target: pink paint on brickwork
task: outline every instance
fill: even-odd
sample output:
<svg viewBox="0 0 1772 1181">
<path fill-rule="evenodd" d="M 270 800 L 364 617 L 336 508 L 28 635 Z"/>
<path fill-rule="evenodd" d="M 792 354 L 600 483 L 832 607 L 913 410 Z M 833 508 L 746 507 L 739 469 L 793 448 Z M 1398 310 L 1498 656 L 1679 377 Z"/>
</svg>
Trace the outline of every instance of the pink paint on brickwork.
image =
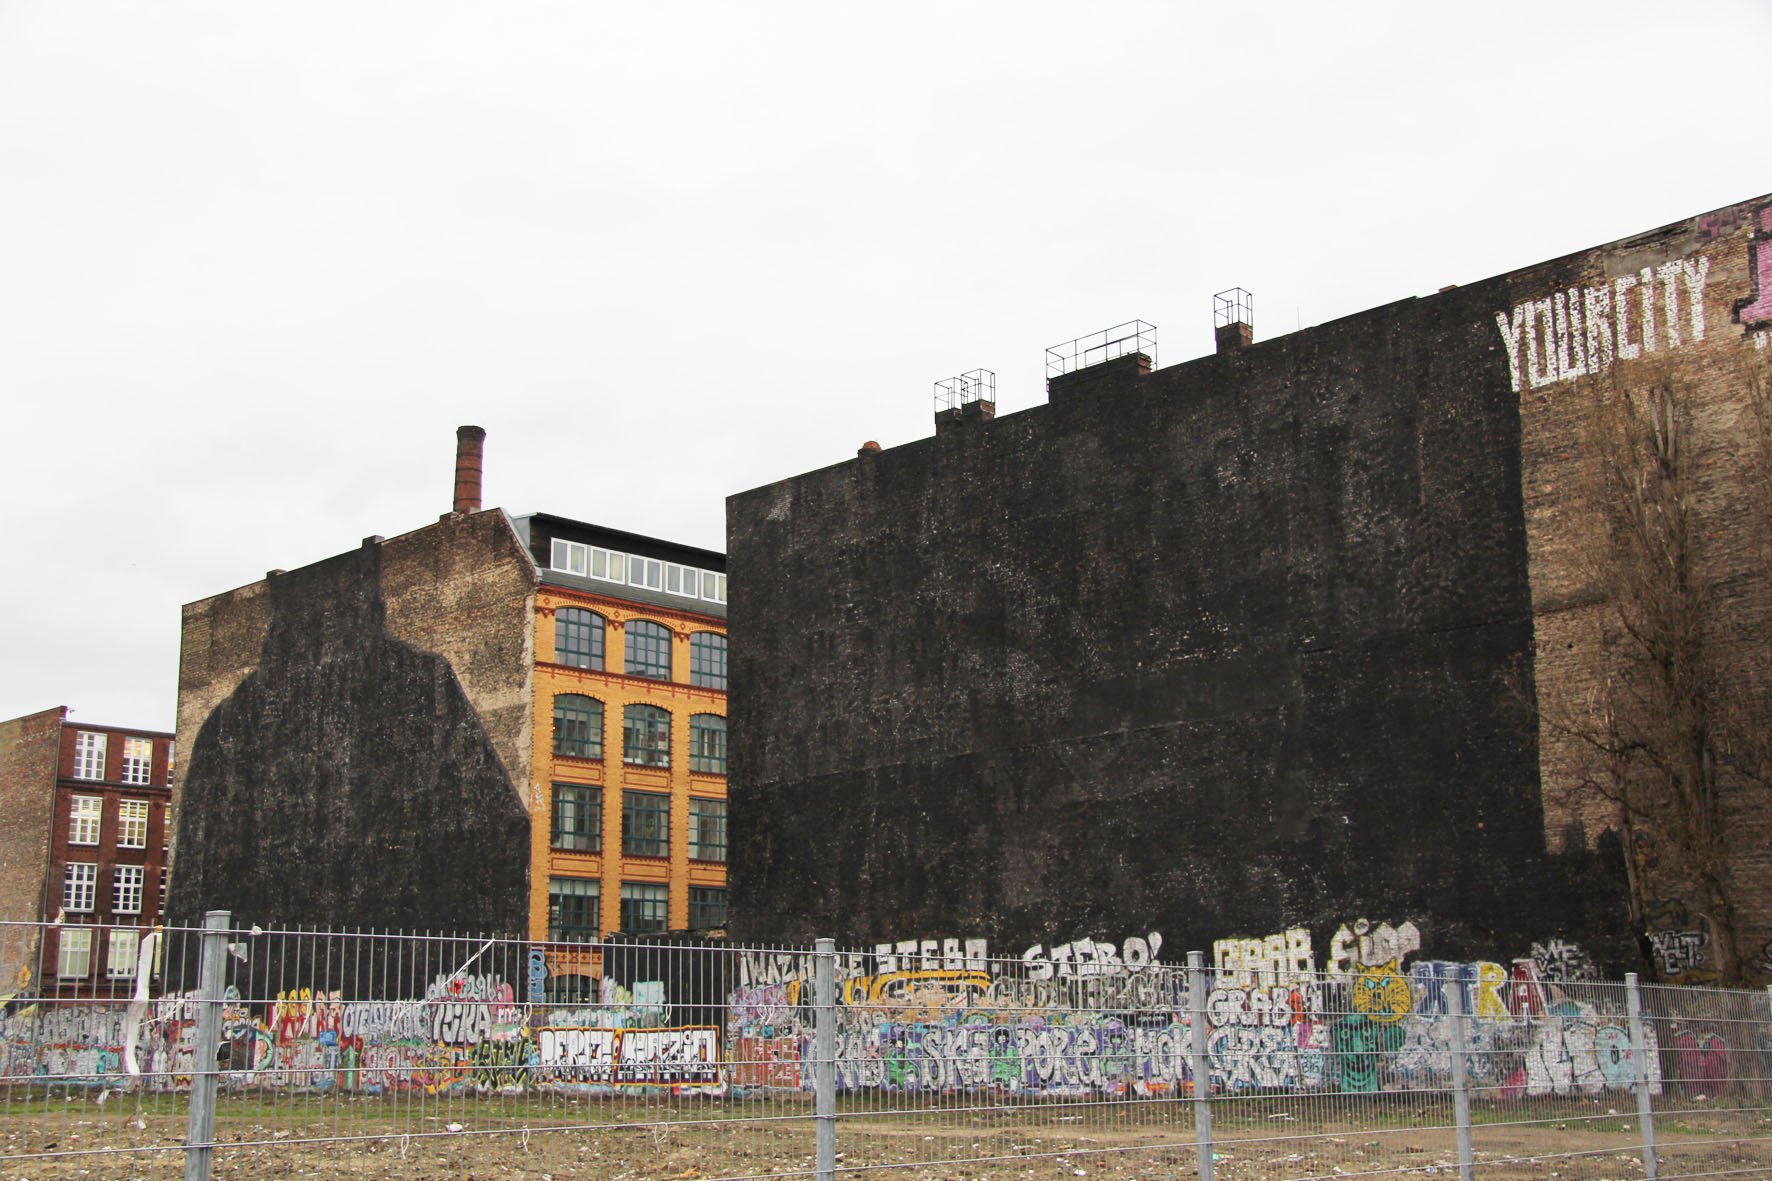
<svg viewBox="0 0 1772 1181">
<path fill-rule="evenodd" d="M 1752 286 L 1749 296 L 1738 302 L 1735 307 L 1735 319 L 1746 328 L 1772 328 L 1772 205 L 1766 205 L 1756 211 L 1759 228 L 1750 244 L 1750 266 Z"/>
</svg>

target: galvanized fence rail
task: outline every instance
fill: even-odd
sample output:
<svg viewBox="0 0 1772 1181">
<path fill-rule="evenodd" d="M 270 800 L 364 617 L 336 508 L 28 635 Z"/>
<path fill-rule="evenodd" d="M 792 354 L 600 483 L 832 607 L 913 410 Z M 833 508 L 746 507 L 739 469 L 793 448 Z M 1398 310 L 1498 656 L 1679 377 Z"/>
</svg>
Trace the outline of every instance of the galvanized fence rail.
<svg viewBox="0 0 1772 1181">
<path fill-rule="evenodd" d="M 1330 974 L 1286 960 L 1161 963 L 1132 945 L 1068 963 L 984 957 L 952 943 L 907 955 L 685 941 L 552 944 L 454 934 L 262 929 L 215 913 L 203 929 L 159 929 L 106 971 L 60 950 L 65 927 L 0 925 L 0 948 L 29 946 L 36 969 L 0 1010 L 0 1177 L 516 1176 L 669 1178 L 1070 1176 L 1229 1179 L 1412 1176 L 1587 1179 L 1772 1176 L 1772 993 L 1543 978 L 1532 961 L 1373 963 Z M 102 946 L 106 932 L 90 929 L 70 946 Z"/>
</svg>

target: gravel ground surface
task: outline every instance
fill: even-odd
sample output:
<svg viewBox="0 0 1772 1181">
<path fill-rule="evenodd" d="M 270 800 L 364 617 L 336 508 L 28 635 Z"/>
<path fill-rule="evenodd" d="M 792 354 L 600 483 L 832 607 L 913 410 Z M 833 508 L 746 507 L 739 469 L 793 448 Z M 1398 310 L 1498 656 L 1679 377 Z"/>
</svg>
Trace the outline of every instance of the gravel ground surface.
<svg viewBox="0 0 1772 1181">
<path fill-rule="evenodd" d="M 803 1104 L 629 1102 L 547 1103 L 490 1097 L 422 1114 L 389 1099 L 265 1100 L 223 1097 L 212 1176 L 219 1179 L 314 1177 L 679 1181 L 814 1175 L 813 1124 Z M 1038 1107 L 999 1112 L 938 1109 L 885 1113 L 858 1108 L 840 1112 L 838 1177 L 930 1181 L 1090 1178 L 1197 1179 L 1192 1106 L 1181 1102 L 1120 1105 L 1067 1116 L 1064 1108 Z M 105 1105 L 85 1097 L 8 1103 L 0 1117 L 0 1181 L 45 1181 L 52 1178 L 183 1178 L 185 1111 L 180 1098 L 114 1096 Z M 1451 1128 L 1408 1126 L 1401 1111 L 1363 1126 L 1305 1125 L 1283 1112 L 1216 1123 L 1214 1181 L 1404 1176 L 1457 1178 L 1456 1140 Z M 1489 1181 L 1616 1181 L 1646 1176 L 1634 1117 L 1573 1105 L 1528 1121 L 1479 1123 L 1473 1131 L 1477 1177 Z M 1661 1177 L 1772 1178 L 1772 1107 L 1760 1106 L 1658 1115 Z"/>
</svg>

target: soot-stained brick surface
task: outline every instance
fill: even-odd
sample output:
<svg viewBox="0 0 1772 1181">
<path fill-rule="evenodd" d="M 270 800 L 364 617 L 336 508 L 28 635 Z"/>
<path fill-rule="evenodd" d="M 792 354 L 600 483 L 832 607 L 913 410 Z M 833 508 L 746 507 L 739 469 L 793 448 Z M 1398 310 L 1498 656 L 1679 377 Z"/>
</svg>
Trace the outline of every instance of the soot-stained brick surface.
<svg viewBox="0 0 1772 1181">
<path fill-rule="evenodd" d="M 197 921 L 207 909 L 228 908 L 244 920 L 519 932 L 527 927 L 528 816 L 521 797 L 448 659 L 390 638 L 386 629 L 381 547 L 373 545 L 269 580 L 263 646 L 258 663 L 200 724 L 182 774 L 170 914 L 174 921 Z"/>
<path fill-rule="evenodd" d="M 1487 958 L 1554 933 L 1582 939 L 1602 962 L 1627 955 L 1617 844 L 1546 855 L 1531 693 L 1533 625 L 1520 490 L 1520 421 L 1491 314 L 1508 300 L 1495 282 L 1364 314 L 1254 347 L 1146 374 L 1131 356 L 1053 381 L 1049 403 L 737 495 L 728 501 L 732 587 L 732 916 L 740 937 L 873 939 L 981 934 L 1011 951 L 1036 942 L 1161 930 L 1168 948 L 1208 946 L 1213 938 L 1370 919 L 1416 921 L 1428 955 Z"/>
</svg>

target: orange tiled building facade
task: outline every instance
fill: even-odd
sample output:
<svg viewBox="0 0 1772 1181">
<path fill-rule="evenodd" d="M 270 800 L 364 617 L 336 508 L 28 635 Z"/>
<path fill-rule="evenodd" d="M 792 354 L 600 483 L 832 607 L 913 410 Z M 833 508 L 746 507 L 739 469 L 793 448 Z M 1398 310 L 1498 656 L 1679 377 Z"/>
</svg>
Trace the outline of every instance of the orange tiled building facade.
<svg viewBox="0 0 1772 1181">
<path fill-rule="evenodd" d="M 549 942 L 595 941 L 607 933 L 720 929 L 726 925 L 727 805 L 725 555 L 539 514 L 514 521 L 536 563 L 539 577 L 534 609 L 534 785 L 531 872 L 531 938 Z"/>
</svg>

